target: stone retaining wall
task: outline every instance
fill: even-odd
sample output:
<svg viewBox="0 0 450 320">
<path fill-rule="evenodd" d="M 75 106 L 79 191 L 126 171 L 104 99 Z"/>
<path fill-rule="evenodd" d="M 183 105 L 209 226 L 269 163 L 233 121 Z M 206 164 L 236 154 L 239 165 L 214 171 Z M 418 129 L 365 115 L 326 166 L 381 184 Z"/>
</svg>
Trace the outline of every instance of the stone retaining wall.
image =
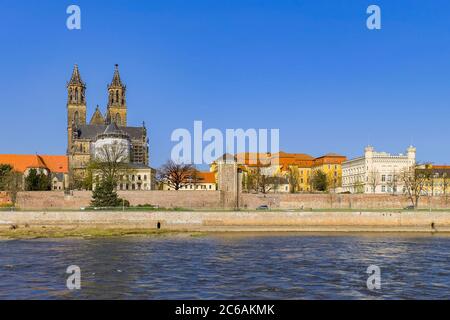
<svg viewBox="0 0 450 320">
<path fill-rule="evenodd" d="M 0 212 L 0 228 L 9 228 L 13 223 L 20 228 L 36 226 L 81 227 L 122 228 L 156 228 L 159 222 L 162 229 L 167 229 L 197 231 L 362 231 L 366 231 L 450 232 L 450 212 L 328 212 L 252 212 L 246 211 L 206 212 L 196 212 L 188 211 L 178 212 L 168 211 L 146 212 L 97 212 L 83 211 L 61 212 L 56 211 L 46 212 L 19 212 Z"/>
</svg>

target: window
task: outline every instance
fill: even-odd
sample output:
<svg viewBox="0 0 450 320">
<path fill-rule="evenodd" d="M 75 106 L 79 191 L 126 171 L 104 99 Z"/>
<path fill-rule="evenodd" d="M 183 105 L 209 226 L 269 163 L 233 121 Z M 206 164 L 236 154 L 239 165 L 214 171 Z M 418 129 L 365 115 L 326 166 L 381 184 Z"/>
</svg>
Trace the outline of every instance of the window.
<svg viewBox="0 0 450 320">
<path fill-rule="evenodd" d="M 385 192 L 386 191 L 386 187 L 384 186 L 382 186 L 382 192 Z"/>
<path fill-rule="evenodd" d="M 79 124 L 79 112 L 77 111 L 75 111 L 73 120 L 76 126 L 77 125 Z"/>
<path fill-rule="evenodd" d="M 385 182 L 386 180 L 386 176 L 384 175 L 382 175 L 382 182 Z"/>
</svg>

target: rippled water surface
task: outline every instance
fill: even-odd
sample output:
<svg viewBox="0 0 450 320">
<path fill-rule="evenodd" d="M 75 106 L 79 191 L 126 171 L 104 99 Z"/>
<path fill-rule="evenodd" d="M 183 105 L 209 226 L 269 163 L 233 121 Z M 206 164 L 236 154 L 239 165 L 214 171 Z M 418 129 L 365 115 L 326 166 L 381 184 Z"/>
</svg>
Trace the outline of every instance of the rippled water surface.
<svg viewBox="0 0 450 320">
<path fill-rule="evenodd" d="M 332 299 L 394 299 L 421 298 L 429 299 L 450 298 L 450 238 L 439 236 L 371 235 L 251 234 L 217 235 L 201 237 L 178 236 L 146 238 L 65 239 L 0 241 L 0 299 L 30 298 L 35 299 L 69 299 L 73 298 L 92 299 Z M 367 267 L 373 263 L 381 268 L 381 290 L 373 293 L 366 288 Z M 66 268 L 70 265 L 78 265 L 81 269 L 81 290 L 69 291 L 66 287 Z"/>
</svg>

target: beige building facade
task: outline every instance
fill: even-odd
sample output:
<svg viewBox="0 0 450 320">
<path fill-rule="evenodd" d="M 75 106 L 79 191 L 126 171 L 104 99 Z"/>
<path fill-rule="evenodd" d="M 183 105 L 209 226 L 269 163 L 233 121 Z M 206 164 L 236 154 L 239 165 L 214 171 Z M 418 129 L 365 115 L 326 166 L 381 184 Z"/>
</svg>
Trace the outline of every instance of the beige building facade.
<svg viewBox="0 0 450 320">
<path fill-rule="evenodd" d="M 385 152 L 376 152 L 372 145 L 365 148 L 363 156 L 342 162 L 342 191 L 352 193 L 397 194 L 404 194 L 404 186 L 401 177 L 402 172 L 410 169 L 416 165 L 416 149 L 412 146 L 407 148 L 406 153 L 392 154 Z"/>
</svg>

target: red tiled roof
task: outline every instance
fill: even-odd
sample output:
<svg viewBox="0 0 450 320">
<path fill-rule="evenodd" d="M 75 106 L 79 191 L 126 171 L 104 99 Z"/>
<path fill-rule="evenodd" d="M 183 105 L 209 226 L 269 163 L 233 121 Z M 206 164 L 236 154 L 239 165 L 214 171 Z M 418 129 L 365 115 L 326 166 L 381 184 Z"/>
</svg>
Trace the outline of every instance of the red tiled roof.
<svg viewBox="0 0 450 320">
<path fill-rule="evenodd" d="M 57 173 L 68 173 L 68 156 L 40 155 L 29 155 L 7 154 L 0 154 L 0 164 L 8 164 L 12 166 L 14 170 L 22 173 L 29 168 L 40 168 L 47 169 L 52 172 Z"/>
</svg>

